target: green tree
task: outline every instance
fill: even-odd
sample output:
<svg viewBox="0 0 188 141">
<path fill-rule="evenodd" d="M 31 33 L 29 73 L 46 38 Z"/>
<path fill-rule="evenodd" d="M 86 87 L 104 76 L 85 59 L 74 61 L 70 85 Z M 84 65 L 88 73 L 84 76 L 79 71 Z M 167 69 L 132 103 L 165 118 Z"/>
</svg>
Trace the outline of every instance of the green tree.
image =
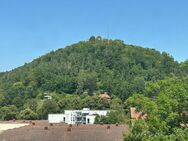
<svg viewBox="0 0 188 141">
<path fill-rule="evenodd" d="M 37 120 L 38 118 L 38 117 L 37 113 L 36 113 L 30 109 L 25 109 L 23 110 L 19 113 L 18 118 L 24 120 Z"/>
<path fill-rule="evenodd" d="M 94 90 L 96 90 L 97 86 L 97 77 L 95 72 L 83 71 L 82 70 L 79 74 L 78 79 L 78 93 L 81 94 L 85 91 L 87 90 L 89 95 L 93 95 Z"/>
<path fill-rule="evenodd" d="M 7 106 L 5 106 L 0 108 L 0 119 L 5 120 L 9 120 L 16 119 L 16 115 L 18 114 L 18 110 L 15 106 L 11 105 Z"/>
<path fill-rule="evenodd" d="M 187 60 L 184 62 L 180 63 L 180 67 L 181 73 L 185 76 L 187 76 L 188 74 L 188 60 Z"/>
<path fill-rule="evenodd" d="M 144 95 L 139 94 L 135 94 L 127 100 L 126 99 L 126 103 L 125 103 L 127 107 L 136 107 L 138 111 L 143 112 L 141 113 L 146 114 L 146 119 L 144 120 L 140 120 L 136 121 L 130 129 L 131 129 L 129 133 L 125 135 L 125 140 L 132 140 L 139 141 L 146 140 L 150 141 L 162 140 L 167 141 L 186 140 L 187 136 L 185 136 L 185 133 L 187 133 L 187 129 L 182 129 L 180 125 L 183 123 L 183 124 L 187 123 L 188 116 L 184 113 L 188 111 L 187 106 L 188 94 L 187 96 L 188 90 L 186 84 L 188 80 L 186 79 L 188 78 L 183 78 L 171 77 L 157 82 L 156 86 L 152 84 L 152 87 L 147 88 Z M 151 93 L 153 88 L 155 97 L 151 97 L 150 93 L 150 91 Z M 179 137 L 177 138 L 178 134 L 176 133 L 179 133 Z M 148 96 L 150 97 L 145 97 Z"/>
<path fill-rule="evenodd" d="M 0 106 L 3 106 L 5 103 L 5 98 L 3 94 L 0 94 Z"/>
<path fill-rule="evenodd" d="M 91 36 L 89 39 L 90 42 L 94 42 L 95 40 L 95 36 Z"/>
<path fill-rule="evenodd" d="M 49 113 L 50 114 L 57 113 L 59 110 L 59 108 L 57 104 L 54 100 L 45 100 L 42 104 L 40 108 L 38 110 L 39 116 L 43 119 L 47 119 Z"/>
<path fill-rule="evenodd" d="M 107 116 L 96 116 L 95 120 L 95 124 L 101 124 L 99 123 L 108 124 L 115 124 L 117 123 L 124 124 L 128 121 L 126 121 L 127 118 L 123 110 L 114 110 L 116 111 L 112 111 L 108 112 Z"/>
<path fill-rule="evenodd" d="M 29 99 L 25 105 L 24 106 L 25 109 L 29 109 L 33 111 L 36 111 L 38 106 L 38 101 L 35 99 Z"/>
</svg>

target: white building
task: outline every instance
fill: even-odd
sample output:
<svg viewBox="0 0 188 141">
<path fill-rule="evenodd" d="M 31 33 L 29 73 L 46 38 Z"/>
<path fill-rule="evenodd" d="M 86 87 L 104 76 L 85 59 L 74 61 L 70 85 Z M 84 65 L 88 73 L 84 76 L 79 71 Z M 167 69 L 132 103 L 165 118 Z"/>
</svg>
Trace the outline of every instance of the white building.
<svg viewBox="0 0 188 141">
<path fill-rule="evenodd" d="M 43 97 L 46 99 L 47 99 L 51 100 L 52 98 L 52 96 L 47 95 Z"/>
<path fill-rule="evenodd" d="M 95 118 L 97 115 L 102 116 L 106 116 L 109 111 L 105 110 L 90 110 L 89 108 L 85 108 L 82 110 L 66 110 L 65 109 L 64 114 L 50 114 L 48 115 L 48 119 L 49 123 L 59 123 L 76 124 L 94 124 L 95 120 Z"/>
</svg>

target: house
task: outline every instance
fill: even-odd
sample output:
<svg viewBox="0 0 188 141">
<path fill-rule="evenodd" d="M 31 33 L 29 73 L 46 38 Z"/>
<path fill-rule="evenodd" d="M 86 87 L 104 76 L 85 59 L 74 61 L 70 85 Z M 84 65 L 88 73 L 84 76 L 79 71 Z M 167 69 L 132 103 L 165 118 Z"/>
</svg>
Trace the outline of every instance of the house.
<svg viewBox="0 0 188 141">
<path fill-rule="evenodd" d="M 138 110 L 134 107 L 132 107 L 131 106 L 130 111 L 131 125 L 134 125 L 135 121 L 139 119 L 145 120 L 147 118 L 147 114 L 145 114 L 142 112 L 136 111 Z"/>
<path fill-rule="evenodd" d="M 104 93 L 99 95 L 100 98 L 105 99 L 111 99 L 111 97 L 107 94 L 109 93 L 105 92 Z"/>
<path fill-rule="evenodd" d="M 52 98 L 52 96 L 47 95 L 43 97 L 45 98 L 43 99 L 47 99 L 51 100 Z"/>
<path fill-rule="evenodd" d="M 130 110 L 130 115 L 131 119 L 135 120 L 142 119 L 144 119 L 142 120 L 146 119 L 147 115 L 145 114 L 142 113 L 144 112 L 138 112 L 135 107 L 131 107 Z"/>
<path fill-rule="evenodd" d="M 48 119 L 49 123 L 59 123 L 76 124 L 94 124 L 95 120 L 95 118 L 97 115 L 102 116 L 106 116 L 109 111 L 105 110 L 91 110 L 88 108 L 83 108 L 83 110 L 66 110 L 65 109 L 64 114 L 50 114 L 48 115 Z"/>
</svg>

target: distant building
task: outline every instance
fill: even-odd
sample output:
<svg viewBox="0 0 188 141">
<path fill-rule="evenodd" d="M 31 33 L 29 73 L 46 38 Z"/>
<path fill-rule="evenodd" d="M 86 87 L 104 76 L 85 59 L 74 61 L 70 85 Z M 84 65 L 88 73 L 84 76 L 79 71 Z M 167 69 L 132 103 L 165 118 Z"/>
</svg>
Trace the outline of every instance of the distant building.
<svg viewBox="0 0 188 141">
<path fill-rule="evenodd" d="M 109 111 L 105 110 L 90 110 L 89 108 L 85 108 L 82 110 L 66 110 L 65 109 L 64 114 L 50 114 L 48 115 L 48 119 L 49 123 L 59 123 L 76 124 L 94 124 L 95 120 L 95 118 L 97 115 L 102 116 L 106 116 Z"/>
<path fill-rule="evenodd" d="M 48 100 L 52 99 L 52 96 L 47 95 L 43 97 L 46 99 L 50 99 Z"/>
<path fill-rule="evenodd" d="M 135 107 L 131 107 L 130 110 L 130 115 L 132 120 L 144 119 L 142 120 L 146 119 L 147 115 L 145 114 L 142 113 L 144 112 L 138 112 Z"/>
<path fill-rule="evenodd" d="M 99 95 L 100 98 L 105 99 L 111 99 L 111 95 L 110 97 L 107 92 L 103 92 L 105 93 Z"/>
</svg>

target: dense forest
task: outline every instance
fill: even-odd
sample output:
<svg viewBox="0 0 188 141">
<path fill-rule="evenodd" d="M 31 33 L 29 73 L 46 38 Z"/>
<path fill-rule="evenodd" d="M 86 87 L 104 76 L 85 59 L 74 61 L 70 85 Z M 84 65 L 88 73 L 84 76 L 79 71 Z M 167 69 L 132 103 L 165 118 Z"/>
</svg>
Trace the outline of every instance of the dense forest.
<svg viewBox="0 0 188 141">
<path fill-rule="evenodd" d="M 186 124 L 188 117 L 188 61 L 179 63 L 171 56 L 167 53 L 158 51 L 154 49 L 144 48 L 137 46 L 126 44 L 120 40 L 114 40 L 104 39 L 99 36 L 97 37 L 92 36 L 86 41 L 82 41 L 59 50 L 51 52 L 23 66 L 11 71 L 0 73 L 0 120 L 21 119 L 46 119 L 48 113 L 62 112 L 66 109 L 79 109 L 86 107 L 93 109 L 112 109 L 115 111 L 110 114 L 107 119 L 101 119 L 105 123 L 125 123 L 131 106 L 137 107 L 138 110 L 147 113 L 147 120 L 142 121 L 138 121 L 130 128 L 132 132 L 124 136 L 126 140 L 146 140 L 146 138 L 151 138 L 148 140 L 173 140 L 177 133 L 181 134 L 180 140 L 185 138 L 186 133 L 188 133 L 187 129 L 181 129 L 180 124 Z M 113 98 L 110 100 L 102 99 L 97 96 L 106 91 Z M 47 95 L 52 96 L 52 100 L 47 100 L 43 97 Z"/>
</svg>

